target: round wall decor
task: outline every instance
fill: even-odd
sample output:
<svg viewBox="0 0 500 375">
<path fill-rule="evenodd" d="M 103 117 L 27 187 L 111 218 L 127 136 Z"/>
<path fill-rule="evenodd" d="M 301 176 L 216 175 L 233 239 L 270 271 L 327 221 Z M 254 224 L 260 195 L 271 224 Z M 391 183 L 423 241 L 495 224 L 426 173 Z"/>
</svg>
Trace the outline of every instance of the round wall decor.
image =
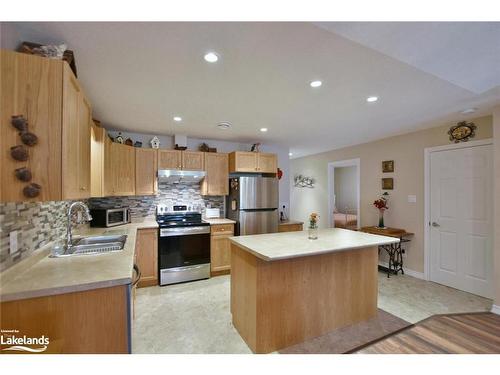
<svg viewBox="0 0 500 375">
<path fill-rule="evenodd" d="M 475 123 L 463 121 L 454 126 L 452 126 L 448 132 L 450 141 L 457 143 L 461 142 L 465 142 L 474 137 L 475 135 L 476 125 L 473 124 Z"/>
</svg>

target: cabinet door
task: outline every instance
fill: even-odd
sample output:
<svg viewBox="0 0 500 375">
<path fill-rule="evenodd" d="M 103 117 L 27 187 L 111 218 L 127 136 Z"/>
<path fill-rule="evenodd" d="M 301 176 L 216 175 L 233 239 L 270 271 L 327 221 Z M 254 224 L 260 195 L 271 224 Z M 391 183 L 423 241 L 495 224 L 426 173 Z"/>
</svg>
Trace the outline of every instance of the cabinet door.
<svg viewBox="0 0 500 375">
<path fill-rule="evenodd" d="M 232 234 L 227 235 L 211 235 L 211 272 L 217 272 L 230 270 L 231 258 L 230 259 L 231 251 L 231 247 L 229 238 Z"/>
<path fill-rule="evenodd" d="M 182 156 L 181 151 L 175 150 L 158 150 L 158 169 L 182 169 Z"/>
<path fill-rule="evenodd" d="M 91 193 L 91 197 L 100 197 L 104 196 L 104 151 L 105 129 L 96 125 L 92 122 L 91 127 Z"/>
<path fill-rule="evenodd" d="M 80 136 L 80 130 L 79 125 L 80 119 L 79 114 L 80 92 L 81 90 L 77 80 L 69 69 L 65 66 L 63 70 L 63 82 L 64 86 L 63 93 L 63 122 L 62 131 L 63 135 L 62 140 L 62 177 L 63 199 L 79 199 L 81 195 L 79 180 L 79 172 L 80 144 L 79 140 Z"/>
<path fill-rule="evenodd" d="M 157 264 L 158 236 L 158 229 L 141 229 L 137 231 L 136 250 L 136 262 L 141 272 L 141 277 L 137 287 L 151 286 L 158 284 L 158 268 Z"/>
<path fill-rule="evenodd" d="M 205 153 L 205 164 L 206 176 L 202 182 L 201 189 L 203 195 L 216 196 L 227 195 L 229 190 L 228 185 L 229 174 L 228 173 L 228 155 L 223 153 Z"/>
<path fill-rule="evenodd" d="M 119 196 L 126 196 L 135 195 L 135 149 L 134 147 L 116 143 L 112 143 L 112 158 L 114 177 L 114 195 Z"/>
<path fill-rule="evenodd" d="M 157 149 L 151 149 L 135 148 L 136 156 L 136 163 L 135 168 L 136 172 L 135 177 L 135 195 L 151 195 L 156 194 L 157 190 Z"/>
<path fill-rule="evenodd" d="M 230 172 L 257 172 L 257 157 L 258 153 L 250 152 L 233 152 L 230 157 L 232 158 L 230 165 L 231 165 Z"/>
<path fill-rule="evenodd" d="M 0 92 L 0 143 L 1 157 L 0 180 L 0 196 L 2 202 L 27 201 L 50 201 L 61 200 L 62 195 L 61 172 L 61 160 L 62 88 L 63 84 L 62 73 L 63 62 L 35 56 L 4 50 L 0 50 L 1 87 Z M 28 147 L 29 157 L 25 162 L 14 160 L 10 155 L 10 147 L 22 144 L 18 131 L 10 124 L 12 115 L 22 115 L 29 123 L 29 130 L 38 136 L 38 144 L 34 147 Z M 32 174 L 32 181 L 42 186 L 39 196 L 33 198 L 24 197 L 23 189 L 27 184 L 15 178 L 14 170 L 24 167 L 28 168 Z"/>
<path fill-rule="evenodd" d="M 187 170 L 204 170 L 204 153 L 202 152 L 184 151 L 182 153 L 182 169 Z"/>
<path fill-rule="evenodd" d="M 258 153 L 258 171 L 261 173 L 277 173 L 277 159 L 276 154 L 264 153 Z"/>
<path fill-rule="evenodd" d="M 90 170 L 91 156 L 90 152 L 91 142 L 91 134 L 92 112 L 90 103 L 81 91 L 80 95 L 79 106 L 79 122 L 78 126 L 79 128 L 78 147 L 79 151 L 78 168 L 78 181 L 80 193 L 79 198 L 86 198 L 90 197 Z"/>
<path fill-rule="evenodd" d="M 81 89 L 77 80 L 67 64 L 63 66 L 63 100 L 62 107 L 63 111 L 62 120 L 62 179 L 63 199 L 77 199 L 88 198 L 90 195 L 90 142 L 91 106 Z"/>
</svg>

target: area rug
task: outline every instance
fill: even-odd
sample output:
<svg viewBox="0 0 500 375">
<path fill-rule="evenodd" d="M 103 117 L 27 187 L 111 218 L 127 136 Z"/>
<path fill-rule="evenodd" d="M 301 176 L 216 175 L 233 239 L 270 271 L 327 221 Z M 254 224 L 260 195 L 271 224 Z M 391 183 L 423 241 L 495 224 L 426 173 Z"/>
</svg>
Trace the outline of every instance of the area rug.
<svg viewBox="0 0 500 375">
<path fill-rule="evenodd" d="M 412 325 L 412 324 L 389 313 L 379 308 L 377 316 L 369 320 L 349 326 L 337 329 L 326 334 L 286 348 L 279 351 L 282 354 L 341 354 L 355 351 L 368 344 L 385 336 L 399 331 Z"/>
</svg>

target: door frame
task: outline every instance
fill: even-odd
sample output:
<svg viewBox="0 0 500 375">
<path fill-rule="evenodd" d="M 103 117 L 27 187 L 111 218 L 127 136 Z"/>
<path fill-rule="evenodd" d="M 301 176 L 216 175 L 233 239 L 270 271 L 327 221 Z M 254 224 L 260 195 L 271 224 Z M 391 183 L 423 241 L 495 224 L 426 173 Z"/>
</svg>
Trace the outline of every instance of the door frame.
<svg viewBox="0 0 500 375">
<path fill-rule="evenodd" d="M 486 139 L 478 140 L 440 146 L 425 148 L 424 151 L 424 279 L 430 281 L 430 205 L 430 161 L 431 153 L 459 149 L 470 148 L 488 145 L 493 145 L 493 140 L 491 137 Z"/>
<path fill-rule="evenodd" d="M 336 167 L 351 167 L 353 166 L 357 168 L 356 176 L 357 186 L 357 192 L 356 196 L 357 202 L 357 229 L 361 228 L 360 219 L 360 158 L 356 158 L 354 159 L 350 159 L 338 161 L 330 162 L 328 164 L 328 217 L 329 222 L 328 228 L 334 227 L 333 216 L 333 211 L 334 203 L 333 205 L 334 189 L 334 171 Z"/>
</svg>

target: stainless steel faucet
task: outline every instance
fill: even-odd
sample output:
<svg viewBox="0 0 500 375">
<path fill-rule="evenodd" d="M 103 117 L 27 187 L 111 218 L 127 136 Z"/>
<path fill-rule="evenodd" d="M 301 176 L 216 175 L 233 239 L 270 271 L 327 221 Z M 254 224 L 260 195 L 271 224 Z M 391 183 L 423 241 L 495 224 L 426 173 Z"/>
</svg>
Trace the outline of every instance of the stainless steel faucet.
<svg viewBox="0 0 500 375">
<path fill-rule="evenodd" d="M 77 220 L 77 224 L 82 224 L 83 222 L 87 222 L 92 220 L 89 210 L 88 206 L 84 203 L 80 201 L 71 203 L 67 211 L 67 223 L 66 246 L 66 251 L 72 247 L 72 219 L 73 209 L 79 209 L 82 213 L 82 220 Z"/>
</svg>

